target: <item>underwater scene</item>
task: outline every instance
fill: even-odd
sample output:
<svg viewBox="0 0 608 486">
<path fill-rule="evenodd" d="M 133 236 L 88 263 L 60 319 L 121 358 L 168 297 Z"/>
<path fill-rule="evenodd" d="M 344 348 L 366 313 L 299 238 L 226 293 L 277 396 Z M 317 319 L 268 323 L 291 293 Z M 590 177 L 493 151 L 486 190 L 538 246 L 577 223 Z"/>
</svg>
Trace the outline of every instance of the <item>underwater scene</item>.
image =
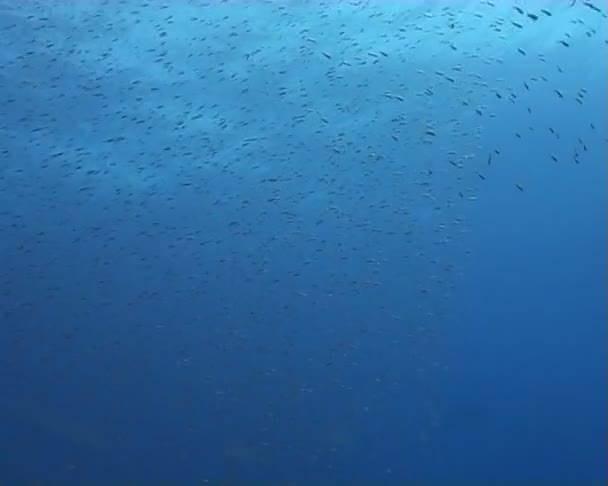
<svg viewBox="0 0 608 486">
<path fill-rule="evenodd" d="M 405 485 L 599 485 L 607 483 L 607 113 L 608 3 L 604 0 L 0 0 L 0 485 Z"/>
</svg>

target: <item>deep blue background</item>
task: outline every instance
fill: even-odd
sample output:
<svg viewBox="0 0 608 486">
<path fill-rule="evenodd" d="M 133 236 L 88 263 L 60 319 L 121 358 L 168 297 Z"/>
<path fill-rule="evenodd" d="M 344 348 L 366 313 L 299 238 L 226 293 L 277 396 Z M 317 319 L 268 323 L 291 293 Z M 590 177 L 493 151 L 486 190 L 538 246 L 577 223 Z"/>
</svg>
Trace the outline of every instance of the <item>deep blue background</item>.
<svg viewBox="0 0 608 486">
<path fill-rule="evenodd" d="M 0 481 L 7 484 L 37 480 L 57 484 L 125 481 L 212 484 L 220 481 L 325 484 L 484 480 L 606 482 L 606 445 L 606 7 L 599 13 L 578 2 L 527 2 L 526 10 L 540 15 L 536 22 L 506 4 L 272 4 L 204 5 L 200 3 L 68 2 L 4 2 L 0 2 L 0 107 Z"/>
</svg>

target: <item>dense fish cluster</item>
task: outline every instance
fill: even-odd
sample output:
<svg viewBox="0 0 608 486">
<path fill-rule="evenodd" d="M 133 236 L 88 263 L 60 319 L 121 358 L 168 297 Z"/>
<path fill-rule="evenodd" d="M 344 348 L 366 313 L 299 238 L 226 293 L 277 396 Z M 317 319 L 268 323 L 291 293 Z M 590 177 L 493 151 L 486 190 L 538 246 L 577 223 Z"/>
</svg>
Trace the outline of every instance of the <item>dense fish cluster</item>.
<svg viewBox="0 0 608 486">
<path fill-rule="evenodd" d="M 539 197 L 539 176 L 605 162 L 589 156 L 591 147 L 606 144 L 605 121 L 587 103 L 589 83 L 606 62 L 606 4 L 599 1 L 446 2 L 292 1 L 225 2 L 132 0 L 74 1 L 2 0 L 0 12 L 0 320 L 11 351 L 0 356 L 0 367 L 17 371 L 25 362 L 58 377 L 75 367 L 96 363 L 89 379 L 93 389 L 130 367 L 142 370 L 142 380 L 179 367 L 187 397 L 175 391 L 184 404 L 188 431 L 199 432 L 201 401 L 210 416 L 221 417 L 258 393 L 267 395 L 247 446 L 226 447 L 226 454 L 237 462 L 263 458 L 275 423 L 291 423 L 294 403 L 313 403 L 327 393 L 342 393 L 360 405 L 358 413 L 366 415 L 381 397 L 402 392 L 424 396 L 427 375 L 444 367 L 433 338 L 449 312 L 466 264 L 468 213 L 487 199 L 487 187 L 504 192 L 505 201 Z M 357 383 L 374 384 L 378 396 L 357 397 Z M 435 420 L 426 397 L 419 405 Z"/>
</svg>

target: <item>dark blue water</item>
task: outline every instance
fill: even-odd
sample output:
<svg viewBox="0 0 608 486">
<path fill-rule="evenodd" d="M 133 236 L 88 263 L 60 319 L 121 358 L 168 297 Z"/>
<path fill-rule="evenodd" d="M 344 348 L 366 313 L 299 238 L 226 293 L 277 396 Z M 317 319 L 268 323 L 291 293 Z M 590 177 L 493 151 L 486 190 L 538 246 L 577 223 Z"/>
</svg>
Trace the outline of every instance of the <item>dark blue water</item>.
<svg viewBox="0 0 608 486">
<path fill-rule="evenodd" d="M 444 483 L 602 484 L 607 480 L 606 363 L 606 159 L 606 3 L 601 1 L 439 2 L 311 2 L 3 1 L 0 7 L 0 483 L 5 484 L 363 484 Z"/>
</svg>

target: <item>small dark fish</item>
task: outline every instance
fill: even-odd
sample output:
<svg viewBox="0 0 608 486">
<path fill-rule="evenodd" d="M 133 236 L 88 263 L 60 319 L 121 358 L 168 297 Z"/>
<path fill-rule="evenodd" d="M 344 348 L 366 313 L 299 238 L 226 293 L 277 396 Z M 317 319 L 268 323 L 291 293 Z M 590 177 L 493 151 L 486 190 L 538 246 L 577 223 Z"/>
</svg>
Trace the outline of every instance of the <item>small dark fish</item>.
<svg viewBox="0 0 608 486">
<path fill-rule="evenodd" d="M 590 2 L 589 1 L 585 1 L 583 4 L 589 8 L 597 12 L 601 12 L 601 10 L 596 6 Z"/>
</svg>

